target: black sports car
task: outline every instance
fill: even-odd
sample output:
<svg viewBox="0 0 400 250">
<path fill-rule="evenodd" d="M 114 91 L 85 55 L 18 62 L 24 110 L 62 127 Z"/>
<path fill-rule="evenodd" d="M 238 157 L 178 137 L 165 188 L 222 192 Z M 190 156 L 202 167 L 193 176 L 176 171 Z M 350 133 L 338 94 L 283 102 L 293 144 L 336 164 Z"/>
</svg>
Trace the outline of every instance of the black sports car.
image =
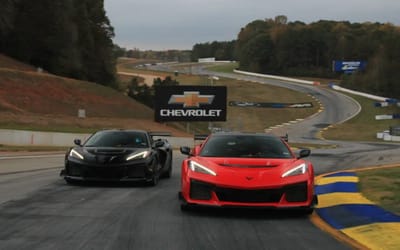
<svg viewBox="0 0 400 250">
<path fill-rule="evenodd" d="M 93 134 L 82 144 L 80 139 L 73 140 L 76 146 L 71 148 L 66 152 L 65 159 L 65 166 L 59 175 L 63 176 L 67 183 L 79 181 L 144 181 L 154 186 L 157 184 L 160 177 L 170 178 L 172 171 L 172 147 L 166 139 L 159 139 L 155 140 L 153 136 L 166 136 L 170 135 L 169 133 L 157 132 L 150 132 L 139 130 L 121 130 L 113 129 L 111 130 L 102 130 Z"/>
</svg>

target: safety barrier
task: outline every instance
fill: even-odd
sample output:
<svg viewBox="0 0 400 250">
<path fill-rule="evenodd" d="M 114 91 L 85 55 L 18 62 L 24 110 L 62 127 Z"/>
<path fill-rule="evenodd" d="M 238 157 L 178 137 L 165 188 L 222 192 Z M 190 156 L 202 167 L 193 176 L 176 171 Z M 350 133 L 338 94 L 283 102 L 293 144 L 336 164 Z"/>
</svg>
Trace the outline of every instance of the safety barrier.
<svg viewBox="0 0 400 250">
<path fill-rule="evenodd" d="M 91 134 L 70 133 L 52 132 L 34 131 L 20 130 L 16 130 L 0 129 L 0 144 L 3 145 L 28 146 L 58 146 L 63 147 L 74 146 L 73 139 L 81 139 L 81 141 L 85 141 Z M 175 149 L 181 146 L 193 146 L 193 138 L 181 137 L 165 137 Z"/>
</svg>

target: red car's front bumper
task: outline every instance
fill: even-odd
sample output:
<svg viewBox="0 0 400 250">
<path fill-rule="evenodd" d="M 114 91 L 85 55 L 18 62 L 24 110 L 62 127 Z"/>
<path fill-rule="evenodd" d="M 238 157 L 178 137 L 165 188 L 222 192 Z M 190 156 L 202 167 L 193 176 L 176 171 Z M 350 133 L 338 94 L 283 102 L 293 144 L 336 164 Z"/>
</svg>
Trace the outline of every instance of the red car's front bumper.
<svg viewBox="0 0 400 250">
<path fill-rule="evenodd" d="M 273 187 L 269 186 L 253 188 L 235 187 L 233 186 L 227 187 L 193 179 L 189 179 L 184 185 L 180 196 L 184 205 L 193 205 L 214 206 L 223 207 L 221 206 L 236 207 L 255 207 L 278 208 L 312 208 L 317 202 L 317 198 L 314 194 L 313 181 L 304 181 L 296 183 L 288 183 Z"/>
</svg>

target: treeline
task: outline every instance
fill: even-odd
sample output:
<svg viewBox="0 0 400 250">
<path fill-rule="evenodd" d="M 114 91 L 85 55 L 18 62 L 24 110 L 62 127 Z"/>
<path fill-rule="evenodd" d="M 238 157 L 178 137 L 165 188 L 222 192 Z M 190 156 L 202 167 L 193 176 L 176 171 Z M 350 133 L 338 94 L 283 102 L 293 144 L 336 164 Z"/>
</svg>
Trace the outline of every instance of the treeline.
<svg viewBox="0 0 400 250">
<path fill-rule="evenodd" d="M 155 60 L 166 61 L 170 61 L 189 62 L 191 59 L 191 51 L 189 50 L 167 50 L 163 51 L 145 50 L 140 50 L 136 48 L 132 49 L 128 49 L 115 45 L 115 48 L 114 48 L 116 56 L 120 57 L 124 57 L 142 59 Z"/>
<path fill-rule="evenodd" d="M 313 77 L 336 78 L 343 80 L 342 85 L 346 87 L 380 95 L 396 98 L 400 98 L 400 88 L 396 87 L 400 78 L 400 28 L 391 24 L 371 23 L 357 23 L 330 21 L 323 20 L 309 24 L 301 22 L 288 22 L 287 16 L 278 16 L 273 19 L 256 20 L 246 25 L 239 33 L 236 41 L 230 42 L 234 44 L 234 49 L 228 47 L 223 53 L 219 50 L 217 55 L 215 47 L 223 48 L 224 42 L 220 43 L 196 44 L 193 48 L 193 56 L 198 57 L 214 57 L 219 58 L 220 54 L 230 55 L 229 60 L 238 60 L 241 70 L 260 73 L 290 76 L 304 76 Z M 361 60 L 367 61 L 367 67 L 365 71 L 349 75 L 333 72 L 332 65 L 333 60 L 342 60 L 346 61 Z"/>
<path fill-rule="evenodd" d="M 130 97 L 151 108 L 154 108 L 154 104 L 155 88 L 158 86 L 175 86 L 179 85 L 179 82 L 171 77 L 172 76 L 168 76 L 163 80 L 159 77 L 153 80 L 153 85 L 149 86 L 148 85 L 139 83 L 139 82 L 138 78 L 134 77 L 130 82 L 127 93 L 129 97 Z"/>
<path fill-rule="evenodd" d="M 232 61 L 237 59 L 235 52 L 235 48 L 236 42 L 234 39 L 233 41 L 221 42 L 216 41 L 209 43 L 203 43 L 195 44 L 192 49 L 191 59 L 192 61 L 196 61 L 200 58 L 206 58 L 213 57 L 217 60 L 219 60 Z"/>
<path fill-rule="evenodd" d="M 114 31 L 105 12 L 103 0 L 42 0 L 38 1 L 26 0 L 2 0 L 0 11 L 0 52 L 47 71 L 58 75 L 96 82 L 108 86 L 116 87 L 115 65 L 116 59 L 114 55 L 112 39 L 114 35 Z"/>
</svg>

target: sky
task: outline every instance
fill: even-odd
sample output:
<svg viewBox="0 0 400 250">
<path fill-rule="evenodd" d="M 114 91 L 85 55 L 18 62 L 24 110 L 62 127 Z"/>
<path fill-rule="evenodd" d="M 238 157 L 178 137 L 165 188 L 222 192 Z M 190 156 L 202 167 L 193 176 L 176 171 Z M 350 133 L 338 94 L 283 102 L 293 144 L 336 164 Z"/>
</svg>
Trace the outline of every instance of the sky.
<svg viewBox="0 0 400 250">
<path fill-rule="evenodd" d="M 115 30 L 114 43 L 127 49 L 152 50 L 163 50 L 176 49 L 181 50 L 192 49 L 195 44 L 217 41 L 228 41 L 235 40 L 241 29 L 254 20 L 274 19 L 277 15 L 285 15 L 289 22 L 299 21 L 309 23 L 325 20 L 339 21 L 391 23 L 400 27 L 400 0 L 281 0 L 104 0 L 105 12 Z"/>
</svg>

